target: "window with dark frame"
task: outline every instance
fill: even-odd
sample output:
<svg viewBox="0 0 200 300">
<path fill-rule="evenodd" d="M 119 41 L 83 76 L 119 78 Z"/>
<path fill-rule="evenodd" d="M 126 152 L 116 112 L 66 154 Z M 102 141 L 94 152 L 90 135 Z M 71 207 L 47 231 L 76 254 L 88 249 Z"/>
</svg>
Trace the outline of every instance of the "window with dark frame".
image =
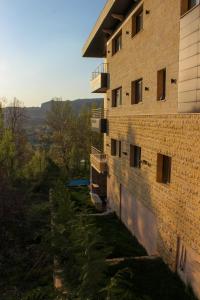
<svg viewBox="0 0 200 300">
<path fill-rule="evenodd" d="M 181 0 L 181 15 L 183 15 L 188 11 L 198 4 L 199 4 L 199 0 Z"/>
<path fill-rule="evenodd" d="M 133 15 L 132 20 L 132 37 L 133 37 L 143 29 L 143 7 L 144 6 L 140 7 L 138 11 Z"/>
<path fill-rule="evenodd" d="M 181 247 L 179 261 L 179 270 L 180 270 L 184 273 L 186 270 L 187 254 L 187 251 L 185 246 L 183 244 Z"/>
<path fill-rule="evenodd" d="M 112 43 L 112 55 L 113 55 L 118 52 L 118 51 L 122 49 L 122 32 L 120 32 L 117 36 L 113 38 Z"/>
<path fill-rule="evenodd" d="M 112 92 L 112 107 L 116 107 L 120 105 L 122 105 L 122 88 L 120 87 L 121 88 L 114 89 Z"/>
<path fill-rule="evenodd" d="M 172 158 L 168 156 L 160 154 L 158 154 L 157 157 L 157 182 L 161 183 L 168 184 L 171 182 L 171 164 Z"/>
<path fill-rule="evenodd" d="M 134 145 L 130 145 L 130 166 L 136 168 L 141 168 L 141 147 Z"/>
<path fill-rule="evenodd" d="M 143 79 L 139 79 L 137 80 L 132 82 L 131 85 L 131 94 L 132 92 L 131 99 L 131 104 L 137 104 L 141 102 L 142 102 L 143 94 Z"/>
<path fill-rule="evenodd" d="M 118 141 L 118 155 L 120 159 L 121 157 L 121 141 Z"/>
<path fill-rule="evenodd" d="M 166 98 L 166 68 L 162 69 L 157 72 L 157 100 L 160 101 L 165 100 Z"/>
<path fill-rule="evenodd" d="M 111 154 L 112 156 L 116 156 L 117 154 L 117 140 L 113 139 L 111 139 Z"/>
</svg>

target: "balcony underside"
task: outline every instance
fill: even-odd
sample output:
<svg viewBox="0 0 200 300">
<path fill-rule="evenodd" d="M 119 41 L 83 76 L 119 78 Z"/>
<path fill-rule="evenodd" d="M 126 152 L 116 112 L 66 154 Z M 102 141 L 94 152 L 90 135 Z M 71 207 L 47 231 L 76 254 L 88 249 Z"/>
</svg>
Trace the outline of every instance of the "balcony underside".
<svg viewBox="0 0 200 300">
<path fill-rule="evenodd" d="M 93 154 L 91 154 L 90 157 L 91 166 L 99 173 L 106 173 L 107 169 L 107 161 L 106 159 L 102 159 L 97 156 Z"/>
<path fill-rule="evenodd" d="M 106 73 L 101 73 L 96 76 L 96 77 L 91 80 L 91 92 L 94 93 L 106 93 L 108 88 L 108 74 Z"/>
<path fill-rule="evenodd" d="M 97 118 L 93 118 L 95 117 L 91 118 L 91 123 L 92 131 L 95 132 L 102 133 L 106 133 L 107 131 L 107 119 Z"/>
</svg>

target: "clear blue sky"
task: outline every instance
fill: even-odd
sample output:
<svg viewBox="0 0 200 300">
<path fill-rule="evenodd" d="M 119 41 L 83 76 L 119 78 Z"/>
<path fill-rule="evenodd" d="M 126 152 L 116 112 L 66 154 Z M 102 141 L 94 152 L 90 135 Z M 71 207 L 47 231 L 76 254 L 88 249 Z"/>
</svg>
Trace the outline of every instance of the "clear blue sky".
<svg viewBox="0 0 200 300">
<path fill-rule="evenodd" d="M 81 53 L 82 47 L 90 32 L 101 10 L 105 4 L 106 0 L 4 0 L 0 0 L 0 97 L 7 97 L 10 101 L 14 96 L 23 101 L 26 106 L 36 106 L 49 99 L 56 96 L 72 100 L 77 98 L 94 97 L 90 92 L 89 79 L 93 70 L 100 62 L 100 60 L 82 58 Z"/>
</svg>

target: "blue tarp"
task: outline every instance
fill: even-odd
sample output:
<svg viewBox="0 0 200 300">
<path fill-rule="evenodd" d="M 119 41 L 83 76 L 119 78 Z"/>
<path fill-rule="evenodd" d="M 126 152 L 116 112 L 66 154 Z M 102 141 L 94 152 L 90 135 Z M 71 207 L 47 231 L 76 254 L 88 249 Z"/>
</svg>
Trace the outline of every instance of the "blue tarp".
<svg viewBox="0 0 200 300">
<path fill-rule="evenodd" d="M 90 180 L 84 179 L 74 179 L 76 180 L 71 180 L 68 184 L 67 186 L 70 187 L 75 187 L 88 186 L 90 184 Z"/>
</svg>

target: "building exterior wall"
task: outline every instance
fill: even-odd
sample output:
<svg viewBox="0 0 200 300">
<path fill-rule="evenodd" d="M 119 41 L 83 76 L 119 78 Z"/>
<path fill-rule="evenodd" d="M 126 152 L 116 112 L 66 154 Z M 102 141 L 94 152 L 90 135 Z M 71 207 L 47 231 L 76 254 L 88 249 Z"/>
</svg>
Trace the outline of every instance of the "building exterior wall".
<svg viewBox="0 0 200 300">
<path fill-rule="evenodd" d="M 132 39 L 132 19 L 131 15 L 116 32 L 116 34 L 122 29 L 122 49 L 112 56 L 112 38 L 107 42 L 107 61 L 109 65 L 110 81 L 110 88 L 107 93 L 108 100 L 108 106 L 110 109 L 109 114 L 119 114 L 121 115 L 129 113 L 136 114 L 160 114 L 173 113 L 177 112 L 178 98 L 178 84 L 171 84 L 171 78 L 178 79 L 179 48 L 180 16 L 180 1 L 168 0 L 169 1 L 155 0 L 147 0 L 143 2 L 144 18 L 143 30 L 137 34 Z M 143 78 L 144 87 L 148 87 L 150 91 L 144 91 L 143 96 L 143 102 L 135 105 L 131 105 L 131 82 L 140 78 Z M 157 71 L 166 67 L 167 71 L 167 86 L 166 101 L 157 101 Z M 115 108 L 111 108 L 112 89 L 118 88 L 122 86 L 123 99 L 122 100 L 122 106 Z M 146 15 L 144 11 L 149 9 L 150 13 Z M 128 97 L 125 93 L 129 93 Z"/>
<path fill-rule="evenodd" d="M 149 254 L 158 253 L 170 267 L 173 271 L 178 271 L 179 275 L 187 284 L 191 284 L 200 299 L 200 192 L 200 114 L 194 113 L 200 110 L 199 99 L 199 54 L 200 36 L 199 32 L 200 16 L 200 4 L 180 18 L 181 1 L 173 0 L 143 0 L 122 23 L 107 42 L 107 56 L 105 60 L 108 64 L 110 83 L 104 102 L 108 124 L 108 132 L 104 136 L 104 151 L 107 156 L 107 197 L 110 205 L 129 229 L 145 247 Z M 157 183 L 157 157 L 158 153 L 172 157 L 171 176 L 171 182 L 167 184 Z M 137 104 L 131 104 L 131 82 L 143 77 L 143 101 Z M 157 101 L 157 72 L 166 67 L 166 99 L 162 101 Z M 132 17 L 140 5 L 143 5 L 144 16 L 143 29 L 132 38 Z M 130 167 L 130 144 L 141 146 L 141 169 Z M 184 274 L 178 269 L 180 253 L 180 241 L 187 250 L 187 259 Z M 111 156 L 111 138 L 122 142 L 122 158 Z M 112 107 L 112 90 L 122 87 L 122 104 L 117 107 Z M 121 31 L 122 33 L 122 49 L 112 55 L 112 40 Z"/>
<path fill-rule="evenodd" d="M 139 201 L 135 199 L 133 194 L 128 191 L 127 188 L 121 185 L 120 194 L 120 216 L 122 221 L 131 232 L 144 247 L 149 255 L 158 255 L 157 243 L 158 233 L 157 228 L 157 224 L 155 215 Z"/>
<path fill-rule="evenodd" d="M 200 112 L 200 46 L 200 6 L 198 6 L 181 18 L 180 25 L 180 44 L 179 67 L 179 84 L 178 107 L 178 112 Z"/>
<path fill-rule="evenodd" d="M 200 194 L 200 118 L 199 114 L 171 114 L 169 115 L 148 115 L 109 117 L 109 134 L 106 138 L 108 145 L 105 150 L 108 158 L 109 173 L 108 180 L 108 199 L 115 210 L 120 216 L 120 184 L 123 185 L 132 196 L 133 200 L 138 202 L 151 213 L 155 216 L 155 221 L 158 230 L 157 239 L 157 248 L 159 253 L 167 264 L 175 271 L 177 262 L 177 241 L 178 237 L 200 258 L 200 223 L 199 219 L 200 213 L 200 203 L 199 205 Z M 173 157 L 172 158 L 171 184 L 164 184 L 156 182 L 157 162 L 157 154 L 159 153 Z M 147 161 L 148 165 L 142 164 L 140 169 L 130 167 L 130 160 L 129 145 L 134 144 L 139 145 L 142 149 L 142 155 L 141 160 Z M 114 138 L 126 143 L 127 154 L 119 158 L 110 156 L 110 138 Z M 132 210 L 134 223 L 134 206 L 133 204 Z M 129 229 L 134 231 L 131 224 Z"/>
</svg>

